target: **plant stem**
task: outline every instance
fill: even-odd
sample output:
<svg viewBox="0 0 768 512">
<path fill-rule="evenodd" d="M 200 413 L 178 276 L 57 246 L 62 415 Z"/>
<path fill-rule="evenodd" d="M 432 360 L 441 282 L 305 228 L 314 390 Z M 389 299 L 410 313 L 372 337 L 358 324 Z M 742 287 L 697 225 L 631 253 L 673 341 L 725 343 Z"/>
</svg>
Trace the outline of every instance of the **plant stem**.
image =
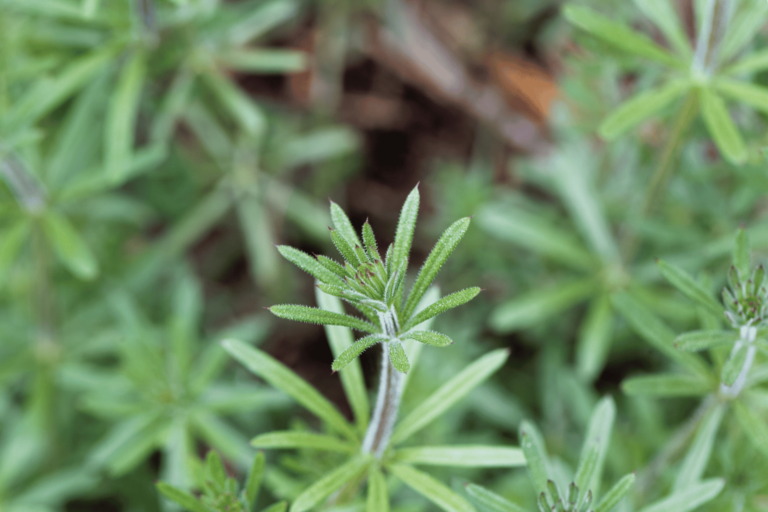
<svg viewBox="0 0 768 512">
<path fill-rule="evenodd" d="M 756 353 L 756 348 L 754 344 L 757 332 L 757 328 L 752 326 L 742 326 L 740 330 L 740 338 L 733 347 L 730 357 L 734 357 L 737 351 L 746 345 L 747 349 L 746 357 L 741 370 L 732 385 L 729 386 L 724 383 L 720 384 L 720 394 L 730 399 L 736 398 L 739 395 L 747 381 L 748 374 L 753 364 Z"/>
<path fill-rule="evenodd" d="M 691 124 L 698 109 L 698 95 L 696 91 L 691 91 L 686 98 L 685 102 L 678 112 L 663 151 L 662 156 L 652 176 L 646 193 L 641 211 L 641 217 L 646 218 L 652 214 L 672 173 L 674 163 L 683 141 L 684 136 Z M 630 230 L 626 236 L 622 245 L 627 263 L 632 261 L 638 248 L 638 239 Z"/>
<path fill-rule="evenodd" d="M 683 139 L 695 116 L 698 106 L 698 95 L 696 91 L 690 91 L 681 109 L 679 110 L 663 151 L 662 157 L 652 176 L 646 195 L 642 212 L 645 217 L 651 215 L 672 173 L 673 167 Z"/>
<path fill-rule="evenodd" d="M 691 71 L 694 76 L 701 76 L 708 77 L 712 76 L 716 68 L 721 47 L 733 10 L 733 0 L 709 0 L 706 5 L 702 25 L 699 33 L 694 56 L 691 67 Z"/>
<path fill-rule="evenodd" d="M 389 337 L 391 341 L 382 343 L 382 350 L 381 371 L 376 405 L 367 431 L 363 443 L 362 452 L 373 454 L 380 459 L 388 446 L 400 405 L 404 382 L 404 375 L 393 368 L 390 356 L 390 342 L 397 342 L 397 333 L 399 326 L 396 311 L 392 307 L 388 313 L 379 313 L 380 323 L 385 334 Z"/>
</svg>

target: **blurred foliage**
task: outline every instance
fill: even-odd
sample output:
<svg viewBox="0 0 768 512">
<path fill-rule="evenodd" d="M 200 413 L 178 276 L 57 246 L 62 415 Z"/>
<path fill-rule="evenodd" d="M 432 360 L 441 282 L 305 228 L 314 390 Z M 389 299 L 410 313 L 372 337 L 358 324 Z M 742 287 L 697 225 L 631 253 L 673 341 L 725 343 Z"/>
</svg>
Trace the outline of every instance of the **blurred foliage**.
<svg viewBox="0 0 768 512">
<path fill-rule="evenodd" d="M 0 427 L 0 508 L 1 512 L 229 510 L 436 511 L 768 511 L 768 347 L 763 260 L 768 250 L 766 130 L 768 107 L 768 4 L 762 0 L 482 0 L 475 2 L 423 0 L 0 0 Z M 422 204 L 402 289 L 383 298 L 412 314 L 418 301 L 397 301 L 416 285 L 428 305 L 440 297 L 416 276 L 434 246 L 457 248 L 427 273 L 443 291 L 483 287 L 476 299 L 435 319 L 434 328 L 455 343 L 419 354 L 410 340 L 398 369 L 408 368 L 393 445 L 382 456 L 359 454 L 376 399 L 381 350 L 373 347 L 333 374 L 331 364 L 355 339 L 344 326 L 311 327 L 273 318 L 260 309 L 278 302 L 316 306 L 338 314 L 350 311 L 279 257 L 290 244 L 305 255 L 330 253 L 328 225 L 350 241 L 373 226 L 381 252 L 398 239 L 398 212 L 418 181 Z M 366 295 L 323 286 L 356 303 L 376 329 L 383 328 Z M 558 95 L 537 119 L 521 120 L 546 89 Z M 462 244 L 438 238 L 460 218 Z M 364 285 L 378 285 L 377 274 L 363 264 Z M 492 119 L 479 114 L 487 104 L 502 106 Z M 539 78 L 526 83 L 525 68 Z"/>
</svg>

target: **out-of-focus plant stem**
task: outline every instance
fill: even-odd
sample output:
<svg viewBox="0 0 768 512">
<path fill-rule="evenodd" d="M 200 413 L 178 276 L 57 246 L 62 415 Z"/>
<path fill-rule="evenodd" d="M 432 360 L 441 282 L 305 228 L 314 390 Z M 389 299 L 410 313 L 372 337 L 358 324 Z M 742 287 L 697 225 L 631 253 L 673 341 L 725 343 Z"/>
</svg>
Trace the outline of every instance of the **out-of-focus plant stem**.
<svg viewBox="0 0 768 512">
<path fill-rule="evenodd" d="M 674 164 L 683 142 L 684 137 L 694 118 L 698 108 L 698 94 L 693 90 L 687 97 L 682 107 L 678 113 L 659 162 L 655 170 L 646 193 L 643 209 L 643 216 L 651 216 L 665 189 L 674 168 Z"/>
<path fill-rule="evenodd" d="M 699 33 L 691 70 L 693 76 L 711 77 L 717 67 L 719 54 L 733 11 L 733 0 L 709 0 L 706 5 L 702 23 Z"/>
</svg>

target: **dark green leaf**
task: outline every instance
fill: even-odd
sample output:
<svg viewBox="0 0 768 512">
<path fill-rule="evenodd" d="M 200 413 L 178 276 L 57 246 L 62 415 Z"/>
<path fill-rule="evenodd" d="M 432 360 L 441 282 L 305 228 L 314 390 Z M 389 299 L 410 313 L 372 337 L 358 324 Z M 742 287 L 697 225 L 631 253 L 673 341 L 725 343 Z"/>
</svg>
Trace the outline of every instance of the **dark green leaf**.
<svg viewBox="0 0 768 512">
<path fill-rule="evenodd" d="M 300 305 L 277 305 L 269 308 L 269 311 L 281 318 L 308 323 L 323 325 L 341 326 L 355 329 L 363 332 L 374 333 L 379 333 L 378 328 L 369 322 L 358 318 L 343 314 Z"/>
</svg>

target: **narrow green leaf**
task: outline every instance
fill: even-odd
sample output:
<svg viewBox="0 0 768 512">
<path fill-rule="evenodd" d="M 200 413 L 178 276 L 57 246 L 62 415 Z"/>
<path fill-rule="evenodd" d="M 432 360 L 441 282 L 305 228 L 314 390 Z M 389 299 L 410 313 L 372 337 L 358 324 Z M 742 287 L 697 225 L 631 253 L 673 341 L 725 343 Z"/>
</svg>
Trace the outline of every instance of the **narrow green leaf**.
<svg viewBox="0 0 768 512">
<path fill-rule="evenodd" d="M 673 102 L 683 96 L 692 87 L 688 80 L 673 80 L 661 87 L 641 92 L 625 102 L 605 118 L 600 125 L 598 131 L 601 137 L 609 141 L 616 139 L 645 120 L 653 116 L 663 110 Z"/>
<path fill-rule="evenodd" d="M 726 62 L 741 52 L 748 45 L 754 41 L 760 31 L 765 25 L 766 16 L 768 13 L 768 3 L 760 0 L 752 0 L 744 2 L 738 2 L 734 15 L 730 21 L 722 44 L 722 48 L 720 52 L 720 62 Z"/>
<path fill-rule="evenodd" d="M 367 252 L 371 261 L 379 260 L 383 263 L 382 257 L 379 252 L 374 232 L 369 222 L 367 220 L 363 226 L 363 239 L 365 246 Z"/>
<path fill-rule="evenodd" d="M 283 431 L 278 431 L 260 435 L 252 439 L 250 443 L 256 448 L 273 448 L 277 449 L 288 448 L 310 448 L 320 450 L 351 453 L 357 450 L 355 446 L 331 436 L 305 432 Z"/>
<path fill-rule="evenodd" d="M 674 339 L 674 346 L 678 349 L 689 352 L 695 352 L 712 348 L 714 347 L 733 344 L 739 337 L 738 333 L 731 331 L 708 330 L 710 331 L 694 331 L 683 334 Z"/>
<path fill-rule="evenodd" d="M 574 477 L 574 483 L 581 491 L 583 497 L 588 490 L 592 490 L 590 483 L 595 476 L 598 459 L 600 450 L 599 445 L 591 443 L 585 443 L 582 452 L 578 467 Z"/>
<path fill-rule="evenodd" d="M 205 466 L 206 470 L 206 475 L 207 479 L 216 483 L 223 489 L 225 485 L 227 477 L 227 474 L 221 459 L 215 451 L 212 450 L 207 453 Z"/>
<path fill-rule="evenodd" d="M 491 352 L 476 360 L 461 372 L 444 384 L 397 424 L 391 439 L 391 444 L 394 445 L 403 441 L 429 424 L 486 380 L 503 365 L 509 356 L 509 350 L 500 349 Z"/>
<path fill-rule="evenodd" d="M 167 498 L 180 505 L 191 512 L 208 512 L 208 508 L 198 501 L 195 497 L 188 493 L 163 482 L 158 482 L 156 486 L 159 492 Z"/>
<path fill-rule="evenodd" d="M 702 306 L 720 319 L 723 315 L 723 307 L 714 299 L 708 291 L 704 289 L 701 285 L 682 269 L 672 264 L 659 260 L 657 264 L 661 273 L 667 281 L 690 299 Z"/>
<path fill-rule="evenodd" d="M 463 498 L 444 485 L 427 474 L 405 464 L 393 464 L 388 466 L 388 470 L 400 479 L 405 484 L 432 502 L 446 512 L 475 512 L 474 508 Z"/>
<path fill-rule="evenodd" d="M 733 264 L 739 272 L 741 276 L 745 277 L 750 275 L 751 265 L 750 253 L 751 253 L 750 241 L 748 236 L 743 228 L 738 230 L 735 238 L 732 256 Z"/>
<path fill-rule="evenodd" d="M 284 245 L 277 248 L 281 255 L 307 273 L 324 283 L 339 286 L 343 286 L 344 284 L 340 277 L 325 267 L 315 258 L 297 249 Z"/>
<path fill-rule="evenodd" d="M 452 344 L 453 342 L 449 337 L 438 332 L 425 330 L 426 331 L 412 331 L 400 336 L 404 339 L 411 339 L 429 345 L 437 347 L 445 347 Z"/>
<path fill-rule="evenodd" d="M 761 452 L 764 456 L 768 457 L 768 424 L 765 419 L 758 416 L 748 407 L 741 401 L 735 401 L 734 404 L 736 414 L 736 418 L 754 447 Z"/>
<path fill-rule="evenodd" d="M 626 475 L 621 479 L 610 489 L 606 493 L 594 509 L 594 512 L 610 512 L 624 497 L 629 491 L 635 483 L 636 477 L 635 473 L 631 473 Z"/>
<path fill-rule="evenodd" d="M 381 471 L 378 467 L 373 466 L 368 477 L 368 490 L 367 497 L 366 512 L 390 512 L 388 492 L 385 478 Z"/>
<path fill-rule="evenodd" d="M 519 429 L 519 436 L 520 444 L 527 462 L 527 466 L 537 494 L 547 492 L 548 468 L 548 462 L 546 448 L 540 433 L 534 424 L 526 420 L 521 422 Z"/>
<path fill-rule="evenodd" d="M 236 204 L 236 209 L 241 228 L 245 238 L 245 246 L 251 273 L 258 283 L 264 286 L 277 286 L 277 282 L 279 267 L 279 261 L 273 247 L 275 238 L 270 222 L 268 212 L 262 200 L 257 194 L 249 193 L 239 198 Z"/>
<path fill-rule="evenodd" d="M 12 266 L 17 258 L 23 246 L 30 238 L 29 236 L 31 228 L 30 222 L 25 218 L 10 225 L 6 230 L 2 239 L 0 239 L 0 282 L 3 282 Z"/>
<path fill-rule="evenodd" d="M 634 3 L 661 31 L 669 43 L 678 53 L 681 58 L 688 61 L 692 56 L 692 50 L 690 42 L 672 3 L 667 0 L 635 0 Z"/>
<path fill-rule="evenodd" d="M 396 232 L 392 255 L 392 262 L 387 262 L 391 269 L 399 269 L 405 266 L 410 252 L 414 230 L 418 213 L 420 197 L 417 186 L 408 196 L 402 208 Z"/>
<path fill-rule="evenodd" d="M 472 219 L 468 218 L 464 218 L 457 221 L 453 224 L 443 233 L 426 260 L 420 271 L 408 297 L 402 313 L 404 318 L 408 318 L 412 313 L 426 291 L 432 283 L 438 273 L 466 232 Z"/>
<path fill-rule="evenodd" d="M 768 69 L 768 48 L 754 52 L 750 52 L 731 66 L 727 67 L 723 72 L 723 74 L 732 75 L 736 75 L 756 73 Z"/>
<path fill-rule="evenodd" d="M 15 131 L 26 125 L 31 125 L 60 105 L 89 81 L 114 58 L 115 52 L 113 47 L 93 52 L 73 61 L 53 79 L 42 78 L 22 96 L 0 122 L 9 132 Z"/>
<path fill-rule="evenodd" d="M 346 214 L 340 206 L 331 200 L 331 217 L 336 230 L 347 242 L 352 249 L 357 245 L 361 247 L 363 246 L 351 222 Z M 353 263 L 353 260 L 347 260 Z"/>
<path fill-rule="evenodd" d="M 614 315 L 608 295 L 601 295 L 591 301 L 587 315 L 580 330 L 576 351 L 577 372 L 580 377 L 588 381 L 594 380 L 601 372 L 605 364 L 610 346 L 614 322 Z"/>
<path fill-rule="evenodd" d="M 707 88 L 701 88 L 700 93 L 702 113 L 707 128 L 714 141 L 724 158 L 734 164 L 740 164 L 747 160 L 747 151 L 741 135 L 732 120 L 724 102 L 719 96 Z"/>
<path fill-rule="evenodd" d="M 379 333 L 378 328 L 369 322 L 361 319 L 344 314 L 328 311 L 316 308 L 298 305 L 278 305 L 267 308 L 277 317 L 307 323 L 348 327 L 364 332 L 373 333 Z"/>
<path fill-rule="evenodd" d="M 670 496 L 646 507 L 642 508 L 639 512 L 688 512 L 711 500 L 718 495 L 723 488 L 725 483 L 723 479 L 711 479 L 698 484 L 676 492 Z"/>
<path fill-rule="evenodd" d="M 405 331 L 409 330 L 422 323 L 444 312 L 464 304 L 472 300 L 482 290 L 478 287 L 472 287 L 454 293 L 444 297 L 422 310 L 407 321 L 403 329 Z"/>
<path fill-rule="evenodd" d="M 709 368 L 702 358 L 694 354 L 685 353 L 674 348 L 675 333 L 657 317 L 632 297 L 625 293 L 619 293 L 612 296 L 612 304 L 634 331 L 643 339 L 670 358 L 690 370 L 703 377 L 708 378 L 711 374 Z"/>
<path fill-rule="evenodd" d="M 237 122 L 246 133 L 255 137 L 261 137 L 266 127 L 266 120 L 262 111 L 246 93 L 219 72 L 213 70 L 202 74 L 203 79 L 210 89 L 229 113 L 232 119 Z"/>
<path fill-rule="evenodd" d="M 673 489 L 677 491 L 685 489 L 699 482 L 708 464 L 713 447 L 716 435 L 726 408 L 725 404 L 719 403 L 712 408 L 699 426 L 695 437 L 678 472 Z"/>
<path fill-rule="evenodd" d="M 231 69 L 238 71 L 243 71 L 258 74 L 276 74 L 302 72 L 307 66 L 307 57 L 305 53 L 294 50 L 280 50 L 274 49 L 264 50 L 242 49 L 230 49 L 218 53 L 217 60 Z"/>
<path fill-rule="evenodd" d="M 401 343 L 394 341 L 388 343 L 389 349 L 389 354 L 391 362 L 395 369 L 401 373 L 406 374 L 410 369 L 410 364 Z"/>
<path fill-rule="evenodd" d="M 601 479 L 604 464 L 608 451 L 612 429 L 616 413 L 616 408 L 613 400 L 610 396 L 606 396 L 599 401 L 592 412 L 585 437 L 584 450 L 588 450 L 590 443 L 596 443 L 599 449 L 594 471 L 593 476 L 586 487 L 591 489 L 594 495 L 599 495 Z M 586 455 L 582 454 L 582 458 Z"/>
<path fill-rule="evenodd" d="M 342 256 L 344 260 L 356 269 L 362 263 L 356 253 L 353 246 L 349 244 L 346 238 L 336 230 L 331 230 L 330 233 L 331 239 L 334 245 Z"/>
<path fill-rule="evenodd" d="M 62 264 L 78 277 L 87 280 L 92 280 L 98 273 L 98 263 L 88 247 L 79 234 L 64 217 L 50 211 L 42 220 L 46 236 Z"/>
<path fill-rule="evenodd" d="M 763 87 L 751 84 L 747 82 L 731 80 L 722 78 L 713 82 L 714 88 L 724 96 L 736 101 L 746 104 L 763 113 L 768 113 L 768 88 Z"/>
<path fill-rule="evenodd" d="M 228 459 L 236 463 L 242 469 L 249 467 L 255 454 L 248 444 L 248 439 L 238 430 L 227 422 L 223 418 L 208 411 L 199 410 L 194 414 L 190 415 L 191 422 L 200 439 L 208 445 L 215 449 Z"/>
<path fill-rule="evenodd" d="M 357 340 L 340 354 L 336 358 L 333 362 L 332 369 L 334 372 L 339 371 L 345 368 L 354 361 L 366 350 L 376 344 L 389 341 L 386 335 L 379 334 L 372 334 Z"/>
<path fill-rule="evenodd" d="M 595 182 L 595 175 L 588 170 L 600 164 L 595 158 L 593 148 L 586 144 L 578 142 L 570 142 L 562 145 L 553 155 L 549 162 L 558 192 L 581 234 L 600 258 L 605 266 L 616 264 L 620 258 L 618 246 L 602 206 L 605 202 L 598 192 Z"/>
<path fill-rule="evenodd" d="M 290 512 L 304 512 L 313 509 L 332 493 L 354 478 L 366 468 L 371 462 L 369 457 L 359 456 L 351 459 L 316 482 L 298 496 L 290 508 Z"/>
<path fill-rule="evenodd" d="M 484 209 L 477 217 L 481 227 L 489 234 L 501 240 L 505 240 L 552 259 L 578 270 L 591 270 L 595 264 L 594 259 L 572 234 L 552 224 L 546 220 L 521 209 L 502 204 L 492 204 Z"/>
<path fill-rule="evenodd" d="M 251 505 L 255 504 L 264 476 L 266 461 L 263 452 L 258 452 L 254 458 L 254 460 L 245 483 L 244 493 L 246 498 Z"/>
<path fill-rule="evenodd" d="M 146 72 L 146 60 L 143 52 L 135 52 L 124 66 L 119 76 L 115 92 L 111 97 L 106 114 L 106 124 L 104 133 L 105 163 L 105 171 L 108 176 L 116 181 L 120 180 L 130 163 L 134 141 L 140 96 Z"/>
<path fill-rule="evenodd" d="M 531 292 L 502 303 L 493 310 L 489 319 L 489 324 L 494 331 L 504 333 L 532 327 L 571 307 L 587 298 L 594 292 L 596 285 L 595 281 L 590 278 L 563 283 L 553 287 Z"/>
<path fill-rule="evenodd" d="M 664 397 L 687 396 L 703 396 L 713 391 L 712 383 L 706 381 L 698 377 L 682 374 L 657 374 L 645 376 L 633 377 L 624 380 L 621 386 L 623 391 L 629 395 L 638 396 L 653 396 Z"/>
<path fill-rule="evenodd" d="M 354 430 L 336 408 L 312 386 L 285 366 L 267 354 L 240 341 L 231 339 L 222 341 L 222 346 L 236 359 L 252 372 L 262 378 L 273 386 L 281 390 L 293 398 L 304 407 L 350 439 L 355 439 L 356 435 Z"/>
<path fill-rule="evenodd" d="M 517 467 L 526 465 L 526 460 L 522 450 L 518 448 L 514 448 L 495 446 L 478 446 L 422 446 L 414 448 L 406 448 L 397 450 L 396 455 L 397 462 L 419 465 L 460 467 Z"/>
<path fill-rule="evenodd" d="M 263 512 L 285 512 L 288 510 L 288 506 L 287 502 L 283 501 L 284 502 L 279 502 L 266 508 L 261 511 Z"/>
<path fill-rule="evenodd" d="M 573 24 L 597 38 L 626 52 L 680 68 L 684 65 L 681 61 L 672 56 L 646 36 L 633 30 L 626 26 L 603 16 L 588 8 L 566 5 L 563 12 L 564 17 Z"/>
<path fill-rule="evenodd" d="M 251 7 L 246 11 L 244 16 L 239 16 L 236 23 L 228 30 L 227 38 L 232 47 L 242 46 L 295 16 L 298 7 L 296 2 L 289 0 L 274 0 L 260 4 L 255 8 Z"/>
<path fill-rule="evenodd" d="M 167 144 L 174 133 L 178 120 L 182 117 L 184 110 L 188 107 L 190 98 L 195 82 L 195 75 L 189 68 L 182 68 L 175 75 L 163 99 L 159 110 L 152 123 L 150 131 L 150 137 L 153 142 Z"/>
<path fill-rule="evenodd" d="M 473 501 L 491 512 L 526 512 L 524 509 L 502 497 L 483 487 L 475 484 L 467 484 L 466 491 Z"/>
<path fill-rule="evenodd" d="M 370 414 L 370 407 L 368 399 L 368 394 L 359 361 L 343 363 L 344 370 L 339 375 L 359 429 L 363 432 L 367 426 Z M 354 340 L 351 331 L 347 328 L 335 326 L 325 326 L 326 335 L 333 354 L 336 359 L 333 364 L 348 350 L 353 346 Z M 337 313 L 344 313 L 343 305 L 339 299 L 317 290 L 316 297 L 319 308 Z M 333 368 L 334 371 L 340 371 L 340 369 Z"/>
</svg>

